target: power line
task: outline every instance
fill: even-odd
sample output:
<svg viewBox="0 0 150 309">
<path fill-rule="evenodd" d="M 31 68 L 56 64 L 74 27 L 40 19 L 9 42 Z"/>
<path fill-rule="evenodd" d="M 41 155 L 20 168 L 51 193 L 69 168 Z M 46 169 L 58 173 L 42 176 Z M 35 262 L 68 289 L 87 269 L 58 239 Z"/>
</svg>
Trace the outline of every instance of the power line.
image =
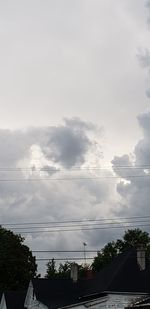
<svg viewBox="0 0 150 309">
<path fill-rule="evenodd" d="M 31 250 L 32 252 L 37 253 L 84 253 L 84 251 L 82 250 Z M 96 251 L 96 253 L 100 250 L 96 249 L 98 250 L 86 250 L 86 253 L 95 253 Z"/>
<path fill-rule="evenodd" d="M 17 232 L 20 233 L 24 234 L 28 233 L 26 234 L 39 233 L 49 233 L 64 232 L 68 232 L 83 231 L 98 230 L 115 229 L 123 229 L 130 228 L 145 227 L 149 227 L 150 225 L 150 224 L 141 224 L 139 225 L 134 225 L 136 226 L 131 225 L 121 226 L 112 226 L 102 227 L 86 228 L 67 229 L 63 229 L 47 230 L 45 231 L 41 230 L 35 231 L 27 231 Z"/>
<path fill-rule="evenodd" d="M 40 171 L 50 171 L 54 172 L 65 171 L 78 171 L 76 170 L 82 171 L 94 170 L 113 169 L 111 168 L 120 169 L 150 169 L 150 164 L 138 165 L 115 165 L 111 164 L 113 165 L 93 166 L 83 166 L 71 167 L 69 166 L 65 168 L 53 167 L 55 168 L 49 167 L 34 167 L 36 166 L 30 167 L 9 167 L 0 167 L 0 171 L 9 172 L 16 172 L 29 171 L 33 172 Z"/>
<path fill-rule="evenodd" d="M 51 257 L 53 258 L 36 258 L 36 261 L 49 261 L 53 259 L 56 260 L 61 260 L 59 261 L 64 260 L 68 261 L 71 260 L 84 260 L 84 258 L 82 257 L 69 257 L 55 258 Z M 21 259 L 14 258 L 10 258 L 6 260 L 9 261 L 16 261 L 16 262 Z M 94 257 L 87 257 L 88 260 L 90 260 L 94 259 Z M 3 262 L 3 259 L 0 258 L 0 262 L 2 260 Z"/>
<path fill-rule="evenodd" d="M 71 258 L 54 258 L 54 260 L 56 260 L 60 261 L 58 260 L 62 261 L 60 260 L 64 261 L 67 260 L 65 261 L 74 260 L 72 261 L 77 260 L 84 260 L 84 258 L 82 257 L 73 257 Z M 36 261 L 47 261 L 51 260 L 51 258 L 37 258 Z M 88 257 L 85 259 L 92 260 L 95 258 L 93 257 Z"/>
<path fill-rule="evenodd" d="M 96 222 L 111 221 L 111 222 L 115 220 L 126 220 L 139 219 L 150 218 L 150 215 L 145 215 L 147 216 L 140 216 L 122 217 L 114 217 L 110 218 L 92 219 L 79 219 L 75 220 L 71 219 L 70 220 L 66 219 L 57 221 L 46 221 L 28 222 L 24 222 L 8 223 L 9 222 L 4 223 L 0 223 L 0 225 L 7 226 L 12 226 L 27 225 L 31 225 L 39 224 L 37 225 L 44 224 L 53 224 L 70 223 L 80 223 L 89 222 Z M 123 221 L 122 223 L 124 223 Z"/>
<path fill-rule="evenodd" d="M 61 228 L 78 227 L 82 227 L 80 228 L 84 227 L 99 226 L 108 225 L 112 225 L 117 223 L 120 224 L 128 224 L 132 223 L 130 224 L 137 223 L 145 223 L 150 222 L 150 220 L 137 220 L 133 221 L 129 221 L 119 222 L 113 221 L 115 222 L 97 223 L 82 224 L 78 224 L 62 225 L 53 225 L 52 227 L 46 226 L 41 226 L 40 228 L 44 228 L 42 229 L 49 228 Z M 39 228 L 38 226 L 31 226 L 27 227 L 13 227 L 10 229 L 16 230 L 20 230 L 35 229 Z"/>
<path fill-rule="evenodd" d="M 26 178 L 20 178 L 4 179 L 0 179 L 0 182 L 31 182 L 48 181 L 68 181 L 85 180 L 89 180 L 106 179 L 121 179 L 126 178 L 124 179 L 133 178 L 146 178 L 150 177 L 150 174 L 146 174 L 144 175 L 131 175 L 113 176 L 106 176 L 88 177 L 77 177 L 59 178 Z"/>
<path fill-rule="evenodd" d="M 55 257 L 51 257 L 47 258 L 46 256 L 46 258 L 42 257 L 43 258 L 38 257 L 36 258 L 35 256 L 35 260 L 36 262 L 39 261 L 51 261 L 52 259 L 56 261 L 56 260 L 60 261 L 63 260 L 61 261 L 67 260 L 65 261 L 74 260 L 84 260 L 84 257 L 80 256 L 82 257 L 61 257 L 59 258 Z M 7 257 L 7 262 L 9 261 L 13 261 L 17 262 L 19 260 L 20 262 L 20 258 L 9 257 L 8 259 Z M 98 256 L 94 256 L 92 257 L 86 257 L 87 260 L 92 260 L 96 257 Z M 128 257 L 131 259 L 135 259 L 135 257 Z M 1 259 L 0 257 L 0 261 L 3 261 L 2 257 Z"/>
</svg>

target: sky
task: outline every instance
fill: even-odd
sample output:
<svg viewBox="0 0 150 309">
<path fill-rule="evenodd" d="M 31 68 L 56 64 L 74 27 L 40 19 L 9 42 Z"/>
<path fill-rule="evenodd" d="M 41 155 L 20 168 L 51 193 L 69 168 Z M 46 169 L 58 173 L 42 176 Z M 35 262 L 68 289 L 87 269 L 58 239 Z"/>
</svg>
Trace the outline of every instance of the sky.
<svg viewBox="0 0 150 309">
<path fill-rule="evenodd" d="M 150 185 L 148 166 L 150 162 L 150 43 L 150 0 L 30 0 L 22 1 L 0 0 L 0 159 L 0 224 L 6 224 L 74 220 L 79 220 L 141 216 L 149 216 Z M 121 236 L 125 230 L 121 229 L 105 230 L 87 230 L 67 232 L 57 232 L 53 233 L 45 232 L 30 233 L 28 228 L 24 234 L 25 241 L 32 250 L 65 250 L 83 249 L 83 242 L 87 242 L 87 248 L 100 248 L 106 243 Z M 118 170 L 117 166 L 130 166 L 134 168 Z M 43 266 L 41 262 L 38 269 L 43 273 Z M 143 167 L 139 169 L 134 166 Z"/>
</svg>

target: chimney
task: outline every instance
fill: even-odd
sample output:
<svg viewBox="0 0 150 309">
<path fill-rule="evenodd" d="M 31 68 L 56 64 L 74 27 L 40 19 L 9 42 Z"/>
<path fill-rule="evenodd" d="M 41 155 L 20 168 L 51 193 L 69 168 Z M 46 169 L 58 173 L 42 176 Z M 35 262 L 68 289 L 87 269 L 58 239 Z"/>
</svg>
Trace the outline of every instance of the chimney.
<svg viewBox="0 0 150 309">
<path fill-rule="evenodd" d="M 145 246 L 143 245 L 139 245 L 137 248 L 137 263 L 140 269 L 140 271 L 145 270 L 146 264 L 146 253 Z"/>
<path fill-rule="evenodd" d="M 78 265 L 75 263 L 74 262 L 71 266 L 71 279 L 74 281 L 72 282 L 77 282 L 78 278 Z"/>
</svg>

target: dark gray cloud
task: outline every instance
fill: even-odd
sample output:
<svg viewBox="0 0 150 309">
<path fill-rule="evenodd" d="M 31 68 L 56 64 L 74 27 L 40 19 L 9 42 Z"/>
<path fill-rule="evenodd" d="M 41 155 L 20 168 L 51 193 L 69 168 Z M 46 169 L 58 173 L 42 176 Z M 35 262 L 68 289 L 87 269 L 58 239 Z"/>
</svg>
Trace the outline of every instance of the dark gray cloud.
<svg viewBox="0 0 150 309">
<path fill-rule="evenodd" d="M 75 118 L 71 120 L 65 120 L 65 125 L 57 127 L 50 127 L 47 133 L 47 143 L 42 149 L 47 158 L 66 167 L 71 167 L 77 164 L 83 164 L 85 160 L 85 155 L 89 149 L 92 145 L 92 143 L 86 134 L 86 130 L 93 130 L 94 126 L 90 124 L 83 122 L 79 119 Z"/>
<path fill-rule="evenodd" d="M 31 147 L 36 145 L 40 147 L 43 154 L 47 159 L 52 161 L 53 163 L 57 163 L 63 166 L 71 167 L 76 164 L 83 164 L 85 160 L 85 156 L 89 150 L 91 151 L 92 146 L 94 142 L 88 135 L 89 131 L 96 132 L 97 128 L 93 124 L 86 122 L 82 121 L 78 118 L 71 119 L 64 119 L 64 125 L 44 127 L 38 128 L 29 128 L 25 130 L 17 130 L 13 131 L 0 129 L 0 146 L 1 150 L 0 155 L 0 161 L 2 165 L 7 167 L 12 166 L 16 164 L 20 161 L 28 158 L 31 154 Z"/>
</svg>

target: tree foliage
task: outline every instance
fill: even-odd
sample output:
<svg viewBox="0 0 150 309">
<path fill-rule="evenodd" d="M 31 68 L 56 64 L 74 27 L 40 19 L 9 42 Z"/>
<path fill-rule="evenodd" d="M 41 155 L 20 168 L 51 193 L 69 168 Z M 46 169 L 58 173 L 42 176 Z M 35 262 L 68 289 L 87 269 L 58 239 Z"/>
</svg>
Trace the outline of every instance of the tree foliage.
<svg viewBox="0 0 150 309">
<path fill-rule="evenodd" d="M 30 279 L 36 276 L 37 268 L 36 261 L 35 263 L 35 258 L 32 253 L 26 245 L 24 245 L 24 239 L 19 235 L 14 234 L 13 232 L 0 227 L 0 290 L 12 289 L 13 290 L 18 289 L 22 289 L 26 288 L 28 283 Z"/>
<path fill-rule="evenodd" d="M 56 278 L 57 275 L 56 264 L 54 259 L 50 260 L 47 264 L 47 269 L 46 273 L 45 278 Z"/>
<path fill-rule="evenodd" d="M 46 278 L 66 278 L 66 279 L 70 278 L 71 268 L 71 267 L 73 263 L 68 261 L 63 264 L 64 263 L 60 263 L 58 269 L 56 268 L 56 264 L 54 260 L 55 259 L 51 259 L 47 264 Z M 80 278 L 84 278 L 86 276 L 87 272 L 90 268 L 90 266 L 89 265 L 85 265 L 81 264 L 82 265 L 78 265 L 78 274 Z"/>
<path fill-rule="evenodd" d="M 115 257 L 120 253 L 130 248 L 134 247 L 136 248 L 141 244 L 145 245 L 148 254 L 150 255 L 150 238 L 148 233 L 143 231 L 139 229 L 132 229 L 126 231 L 122 239 L 118 239 L 116 242 L 112 241 L 105 245 L 103 249 L 99 252 L 97 252 L 97 256 L 94 258 L 94 262 L 92 264 L 92 270 L 96 272 L 100 270 L 104 267 L 110 264 L 114 257 Z"/>
</svg>

